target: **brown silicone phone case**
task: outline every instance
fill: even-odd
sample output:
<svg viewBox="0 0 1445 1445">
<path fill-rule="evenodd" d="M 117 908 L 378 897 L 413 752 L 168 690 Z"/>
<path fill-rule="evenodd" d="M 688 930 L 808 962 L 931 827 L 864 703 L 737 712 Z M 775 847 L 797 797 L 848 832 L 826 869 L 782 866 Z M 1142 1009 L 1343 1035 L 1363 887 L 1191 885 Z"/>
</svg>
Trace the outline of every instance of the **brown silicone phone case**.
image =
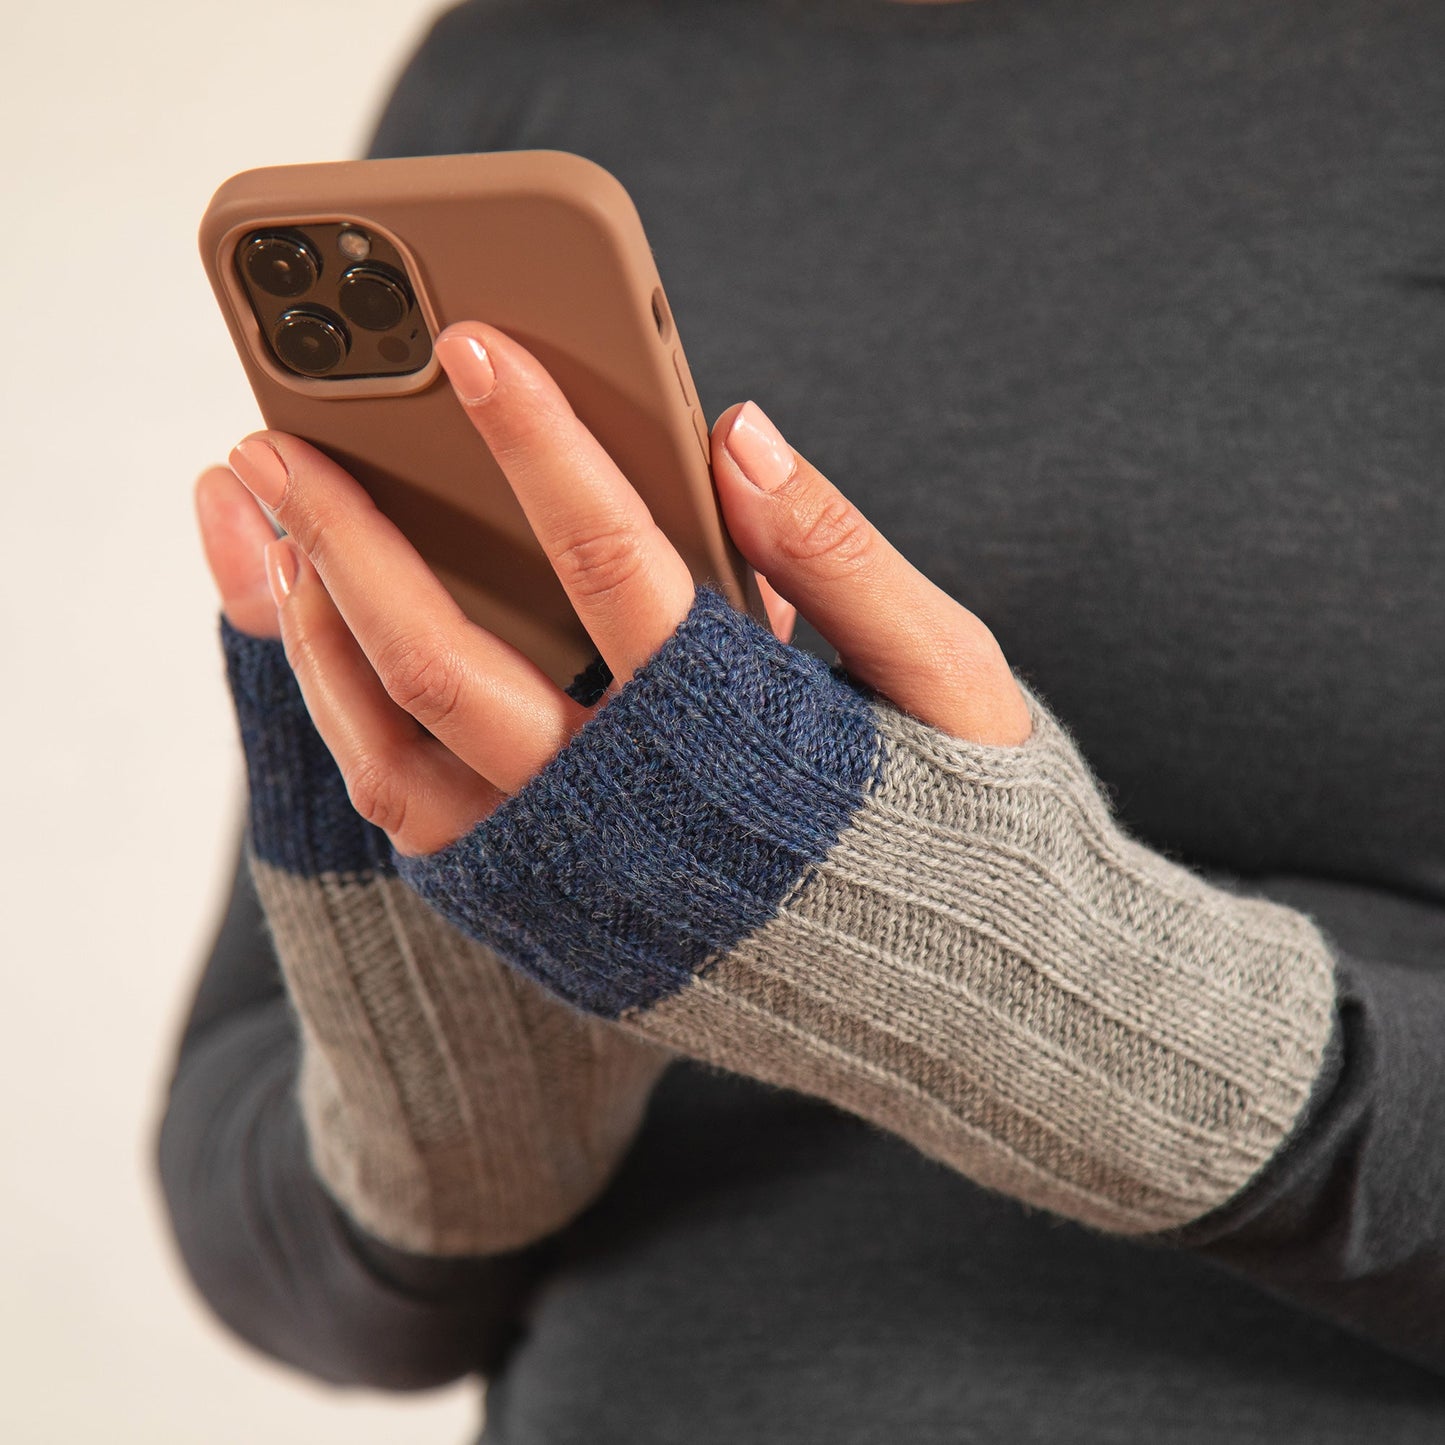
<svg viewBox="0 0 1445 1445">
<path fill-rule="evenodd" d="M 499 469 L 456 401 L 433 356 L 415 373 L 330 380 L 296 375 L 275 360 L 237 266 L 237 246 L 254 231 L 342 223 L 380 238 L 402 259 L 422 322 L 432 337 L 453 321 L 476 319 L 495 325 L 530 349 L 556 379 L 578 415 L 637 489 L 698 580 L 713 582 L 738 606 L 763 616 L 754 578 L 725 534 L 711 480 L 707 429 L 639 216 L 621 183 L 597 164 L 567 152 L 530 151 L 277 167 L 245 172 L 224 183 L 209 205 L 199 233 L 203 260 L 267 426 L 304 437 L 346 466 L 411 540 L 472 618 L 522 650 L 560 684 L 570 680 L 595 653 Z"/>
</svg>

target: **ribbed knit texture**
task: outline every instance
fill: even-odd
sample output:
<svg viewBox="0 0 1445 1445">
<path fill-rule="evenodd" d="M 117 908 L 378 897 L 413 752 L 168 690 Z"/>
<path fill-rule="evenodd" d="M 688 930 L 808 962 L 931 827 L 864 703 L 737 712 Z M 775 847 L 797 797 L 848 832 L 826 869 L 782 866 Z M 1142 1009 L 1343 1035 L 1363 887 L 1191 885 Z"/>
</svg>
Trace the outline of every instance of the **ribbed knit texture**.
<svg viewBox="0 0 1445 1445">
<path fill-rule="evenodd" d="M 835 683 L 819 659 L 780 644 L 714 593 L 705 591 L 675 637 L 542 773 L 469 836 L 426 859 L 397 859 L 401 875 L 465 929 L 576 1006 L 612 1019 L 684 988 L 702 966 L 771 918 L 808 869 L 825 858 L 848 824 L 878 763 L 873 711 L 860 693 Z"/>
<path fill-rule="evenodd" d="M 824 1097 L 886 1127 L 980 1182 L 1100 1228 L 1138 1234 L 1196 1220 L 1237 1193 L 1275 1153 L 1306 1101 L 1331 1030 L 1332 958 L 1315 928 L 1298 913 L 1219 892 L 1124 837 L 1063 729 L 1035 702 L 1033 738 L 1017 750 L 962 744 L 869 697 L 705 592 L 677 634 L 532 783 L 457 844 L 425 859 L 397 859 L 400 875 L 457 925 L 572 1002 L 623 1022 L 648 1039 L 749 1075 Z"/>
<path fill-rule="evenodd" d="M 252 871 L 301 1026 L 300 1102 L 315 1166 L 330 1191 L 360 1225 L 394 1246 L 432 1254 L 488 1254 L 524 1245 L 558 1229 L 601 1192 L 630 1143 L 653 1085 L 668 1060 L 665 1051 L 561 1004 L 478 942 L 458 933 L 395 878 L 385 837 L 352 810 L 339 772 L 314 729 L 279 643 L 246 637 L 223 624 L 223 642 L 248 765 L 250 788 L 249 842 Z"/>
</svg>

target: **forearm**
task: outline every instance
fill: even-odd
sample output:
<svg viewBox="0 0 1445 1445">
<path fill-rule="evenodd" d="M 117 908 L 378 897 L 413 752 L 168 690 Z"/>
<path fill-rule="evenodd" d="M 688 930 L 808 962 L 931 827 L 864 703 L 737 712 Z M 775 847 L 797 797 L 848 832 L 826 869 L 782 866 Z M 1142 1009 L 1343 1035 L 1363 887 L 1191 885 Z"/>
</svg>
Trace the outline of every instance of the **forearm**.
<svg viewBox="0 0 1445 1445">
<path fill-rule="evenodd" d="M 1297 912 L 1226 894 L 1133 843 L 1116 828 L 1072 744 L 1041 710 L 1032 740 L 1017 750 L 961 743 L 870 698 L 778 645 L 720 602 L 705 600 L 658 656 L 499 817 L 433 858 L 401 861 L 404 876 L 453 917 L 573 1001 L 689 1054 L 829 1099 L 896 1132 L 980 1182 L 1102 1228 L 1142 1234 L 1188 1223 L 1231 1199 L 1273 1156 L 1303 1108 L 1322 1059 L 1331 1019 L 1331 956 L 1320 934 Z"/>
<path fill-rule="evenodd" d="M 1388 1347 L 1440 1368 L 1445 1114 L 1436 1061 L 1444 1014 L 1438 974 L 1354 963 L 1347 934 L 1333 947 L 1305 911 L 1211 885 L 1126 838 L 1113 822 L 1078 757 L 1042 714 L 1030 743 L 1014 751 L 962 745 L 851 690 L 707 606 L 496 821 L 432 858 L 404 862 L 403 874 L 462 925 L 513 949 L 520 965 L 569 998 L 685 1053 L 840 1103 L 981 1182 L 1097 1227 L 1191 1246 Z M 1445 958 L 1437 911 L 1420 906 L 1437 931 L 1416 962 Z M 607 919 L 603 969 L 587 967 L 597 919 Z M 1396 942 L 1400 928 L 1365 930 L 1378 946 Z"/>
<path fill-rule="evenodd" d="M 244 868 L 237 879 L 224 927 L 203 975 L 185 1034 L 158 1141 L 160 1178 L 174 1236 L 192 1280 L 211 1308 L 237 1334 L 267 1354 L 329 1382 L 392 1389 L 426 1388 L 474 1371 L 489 1372 L 505 1349 L 532 1270 L 527 1256 L 516 1254 L 483 1260 L 416 1258 L 394 1253 L 353 1226 L 316 1175 L 297 1103 L 298 1033 Z"/>
<path fill-rule="evenodd" d="M 302 1034 L 298 1096 L 316 1168 L 330 1190 L 362 1227 L 404 1249 L 435 1254 L 492 1254 L 540 1239 L 574 1218 L 603 1189 L 639 1126 L 648 1095 L 667 1057 L 612 1027 L 568 1010 L 510 970 L 489 950 L 463 939 L 390 876 L 371 874 L 299 880 L 253 858 L 257 886 L 278 942 Z"/>
<path fill-rule="evenodd" d="M 436 1254 L 487 1255 L 536 1241 L 574 1217 L 600 1192 L 630 1142 L 667 1054 L 565 1006 L 504 965 L 490 949 L 457 933 L 395 879 L 384 837 L 354 814 L 337 771 L 317 738 L 278 644 L 226 631 L 226 652 L 250 773 L 250 864 L 301 1027 L 300 1102 L 317 1172 L 359 1225 L 404 1250 Z"/>
</svg>

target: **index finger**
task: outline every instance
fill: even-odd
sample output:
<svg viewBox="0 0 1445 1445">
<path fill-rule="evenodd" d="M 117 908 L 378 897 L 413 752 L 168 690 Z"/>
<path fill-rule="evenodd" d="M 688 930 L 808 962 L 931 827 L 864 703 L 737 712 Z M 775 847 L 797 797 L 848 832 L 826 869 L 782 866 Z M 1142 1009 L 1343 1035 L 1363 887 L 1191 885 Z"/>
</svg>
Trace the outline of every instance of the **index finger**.
<svg viewBox="0 0 1445 1445">
<path fill-rule="evenodd" d="M 239 478 L 266 504 L 319 573 L 330 598 L 393 700 L 479 774 L 509 793 L 516 790 L 566 743 L 587 712 L 553 684 L 535 663 L 485 629 L 471 622 L 407 539 L 339 463 L 299 438 L 272 431 L 247 437 L 229 458 Z"/>
<path fill-rule="evenodd" d="M 529 351 L 497 329 L 473 321 L 450 326 L 437 340 L 436 351 L 467 413 L 503 471 L 581 621 L 619 684 L 626 681 L 671 635 L 691 607 L 695 590 L 689 569 L 656 524 L 641 497 L 576 414 L 551 376 Z"/>
</svg>

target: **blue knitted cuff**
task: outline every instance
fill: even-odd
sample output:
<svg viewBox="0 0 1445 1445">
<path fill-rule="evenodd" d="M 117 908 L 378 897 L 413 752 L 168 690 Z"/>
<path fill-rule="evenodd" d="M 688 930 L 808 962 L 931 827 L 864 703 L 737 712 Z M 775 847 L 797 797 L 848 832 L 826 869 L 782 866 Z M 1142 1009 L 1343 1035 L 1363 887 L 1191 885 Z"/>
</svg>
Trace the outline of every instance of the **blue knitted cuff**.
<svg viewBox="0 0 1445 1445">
<path fill-rule="evenodd" d="M 293 875 L 315 877 L 327 873 L 354 875 L 393 871 L 389 843 L 382 832 L 364 821 L 352 807 L 340 771 L 314 727 L 280 641 L 242 634 L 222 618 L 221 638 L 246 761 L 250 793 L 248 829 L 250 846 L 255 856 Z"/>
<path fill-rule="evenodd" d="M 880 750 L 870 701 L 814 658 L 784 645 L 713 592 L 703 591 L 679 630 L 536 778 L 463 839 L 433 855 L 395 860 L 401 876 L 451 921 L 577 1006 L 610 1019 L 668 996 L 775 914 L 811 868 L 827 856 L 876 777 Z"/>
</svg>

